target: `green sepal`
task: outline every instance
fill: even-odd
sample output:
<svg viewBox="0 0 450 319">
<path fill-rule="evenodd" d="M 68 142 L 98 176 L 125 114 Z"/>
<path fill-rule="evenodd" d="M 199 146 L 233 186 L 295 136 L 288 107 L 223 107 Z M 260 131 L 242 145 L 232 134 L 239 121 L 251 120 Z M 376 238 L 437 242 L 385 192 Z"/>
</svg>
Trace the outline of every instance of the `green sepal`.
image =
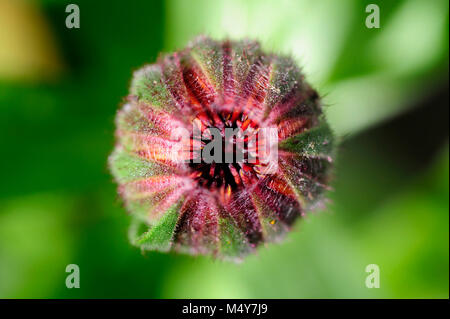
<svg viewBox="0 0 450 319">
<path fill-rule="evenodd" d="M 180 201 L 168 209 L 159 220 L 157 223 L 149 227 L 147 231 L 141 234 L 139 231 L 143 224 L 141 220 L 135 219 L 130 227 L 130 239 L 133 245 L 141 247 L 144 250 L 150 250 L 169 251 L 172 247 L 174 231 L 176 227 L 179 214 L 179 209 L 182 201 Z"/>
<path fill-rule="evenodd" d="M 239 259 L 248 254 L 251 250 L 247 239 L 240 229 L 235 225 L 234 221 L 229 218 L 219 218 L 219 222 L 220 236 L 219 240 L 220 242 L 220 254 L 225 260 L 226 258 L 233 259 Z"/>
<path fill-rule="evenodd" d="M 305 157 L 328 157 L 332 155 L 334 151 L 334 143 L 333 134 L 329 126 L 324 119 L 321 119 L 319 125 L 312 128 L 289 138 L 283 141 L 279 144 L 279 149 L 290 151 L 294 153 L 299 154 Z"/>
<path fill-rule="evenodd" d="M 149 65 L 135 72 L 133 78 L 130 89 L 131 94 L 137 97 L 139 102 L 143 102 L 149 104 L 154 109 L 169 112 L 177 111 L 176 104 L 171 95 L 164 82 L 163 76 L 159 65 Z"/>
<path fill-rule="evenodd" d="M 151 162 L 127 152 L 122 148 L 117 148 L 112 154 L 109 158 L 109 165 L 112 172 L 117 182 L 121 184 L 144 178 L 151 177 L 157 175 L 167 174 L 167 168 L 168 167 L 156 162 Z"/>
<path fill-rule="evenodd" d="M 201 68 L 203 72 L 219 94 L 223 94 L 223 58 L 222 49 L 220 43 L 209 38 L 205 37 L 200 37 L 191 45 L 191 49 L 190 53 L 191 55 Z"/>
</svg>

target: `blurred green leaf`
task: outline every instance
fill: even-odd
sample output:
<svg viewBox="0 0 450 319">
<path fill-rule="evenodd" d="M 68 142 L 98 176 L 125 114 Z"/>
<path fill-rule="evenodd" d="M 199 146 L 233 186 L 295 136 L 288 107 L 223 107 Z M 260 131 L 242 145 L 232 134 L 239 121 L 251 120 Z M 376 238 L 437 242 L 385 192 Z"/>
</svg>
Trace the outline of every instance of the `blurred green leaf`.
<svg viewBox="0 0 450 319">
<path fill-rule="evenodd" d="M 35 298 L 49 298 L 57 287 L 64 284 L 65 272 L 65 265 L 69 264 L 73 253 L 73 243 L 70 230 L 69 217 L 71 200 L 65 195 L 44 194 L 6 200 L 0 203 L 2 210 L 0 216 L 0 296 L 11 298 L 27 298 L 31 296 Z"/>
<path fill-rule="evenodd" d="M 351 0 L 339 1 L 277 1 L 275 10 L 273 1 L 248 1 L 226 0 L 213 1 L 199 0 L 188 2 L 181 0 L 170 0 L 168 6 L 167 49 L 180 48 L 198 33 L 205 33 L 218 38 L 229 36 L 236 38 L 251 37 L 260 40 L 266 49 L 278 52 L 292 53 L 304 70 L 307 78 L 323 95 L 329 122 L 334 131 L 340 136 L 354 134 L 398 114 L 414 105 L 413 101 L 422 97 L 426 88 L 435 84 L 434 78 L 444 78 L 448 73 L 448 2 L 444 0 L 428 1 L 417 0 L 407 1 L 383 1 L 379 3 L 381 15 L 381 29 L 367 29 L 364 24 L 366 17 L 365 6 L 372 2 Z"/>
<path fill-rule="evenodd" d="M 448 298 L 448 238 L 449 234 L 448 217 L 448 178 L 442 183 L 436 183 L 436 179 L 441 180 L 448 170 L 448 146 L 431 169 L 433 179 L 425 175 L 418 179 L 406 190 L 392 196 L 384 193 L 388 198 L 380 206 L 373 206 L 374 211 L 363 223 L 345 224 L 346 206 L 340 205 L 338 196 L 333 204 L 334 214 L 311 214 L 282 244 L 261 248 L 258 255 L 247 258 L 243 264 L 237 265 L 220 262 L 212 262 L 205 258 L 189 259 L 174 269 L 167 279 L 171 282 L 164 296 L 170 298 L 233 298 L 237 296 L 258 298 Z M 369 289 L 365 287 L 365 267 L 372 263 L 380 265 L 381 289 Z M 371 180 L 361 176 L 343 176 L 347 180 L 356 178 L 364 182 L 358 192 L 351 195 L 356 198 L 363 196 L 366 191 L 371 191 Z M 371 163 L 376 163 L 377 159 L 373 158 Z"/>
</svg>

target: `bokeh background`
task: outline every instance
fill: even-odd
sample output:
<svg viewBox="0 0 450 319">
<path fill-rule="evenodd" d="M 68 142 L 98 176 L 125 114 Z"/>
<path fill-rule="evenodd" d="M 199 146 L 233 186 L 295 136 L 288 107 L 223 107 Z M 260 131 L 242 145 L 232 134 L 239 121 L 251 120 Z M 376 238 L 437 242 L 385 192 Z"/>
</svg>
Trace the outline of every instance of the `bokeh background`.
<svg viewBox="0 0 450 319">
<path fill-rule="evenodd" d="M 129 1 L 87 0 L 65 1 L 0 0 L 0 298 L 449 298 L 449 196 L 448 99 L 449 9 L 447 0 L 367 1 L 205 0 Z M 281 244 L 267 245 L 238 265 L 197 257 L 151 252 L 144 255 L 127 241 L 128 218 L 117 195 L 106 161 L 113 147 L 114 116 L 127 91 L 132 71 L 155 60 L 160 52 L 180 48 L 200 32 L 216 37 L 253 37 L 259 39 L 267 50 L 292 54 L 303 68 L 310 82 L 322 93 L 329 121 L 341 141 L 336 166 L 334 185 L 327 210 L 310 215 Z M 381 286 L 378 290 L 365 288 L 365 266 L 373 263 L 380 266 Z M 81 29 L 67 29 L 65 7 L 70 3 L 78 3 L 81 13 Z M 381 29 L 365 28 L 366 7 L 371 2 L 380 6 Z M 65 288 L 66 264 L 80 265 L 81 289 Z"/>
</svg>

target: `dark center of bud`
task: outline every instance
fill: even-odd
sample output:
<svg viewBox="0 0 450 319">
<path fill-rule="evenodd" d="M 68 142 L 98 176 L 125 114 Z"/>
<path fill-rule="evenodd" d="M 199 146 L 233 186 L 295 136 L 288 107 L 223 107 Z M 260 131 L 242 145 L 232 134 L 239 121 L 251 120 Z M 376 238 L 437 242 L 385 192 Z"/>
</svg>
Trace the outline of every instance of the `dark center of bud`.
<svg viewBox="0 0 450 319">
<path fill-rule="evenodd" d="M 252 183 L 259 179 L 258 170 L 259 161 L 258 154 L 258 137 L 259 126 L 244 113 L 240 112 L 219 112 L 213 125 L 203 123 L 200 119 L 196 123 L 202 123 L 198 129 L 191 136 L 191 150 L 192 156 L 188 166 L 192 169 L 191 177 L 197 181 L 200 186 L 226 194 L 230 194 L 240 188 L 245 186 L 248 182 Z"/>
</svg>

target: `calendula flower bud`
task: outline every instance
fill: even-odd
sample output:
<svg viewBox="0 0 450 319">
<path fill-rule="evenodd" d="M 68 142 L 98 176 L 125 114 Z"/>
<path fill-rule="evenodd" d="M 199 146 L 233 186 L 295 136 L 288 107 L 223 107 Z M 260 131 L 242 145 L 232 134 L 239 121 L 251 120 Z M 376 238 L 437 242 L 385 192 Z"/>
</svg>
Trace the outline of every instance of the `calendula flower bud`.
<svg viewBox="0 0 450 319">
<path fill-rule="evenodd" d="M 183 50 L 160 57 L 157 63 L 145 66 L 134 73 L 127 101 L 117 114 L 116 147 L 109 160 L 111 170 L 119 186 L 119 193 L 133 218 L 130 234 L 133 243 L 145 250 L 175 251 L 193 254 L 206 254 L 221 258 L 239 260 L 262 243 L 276 241 L 289 231 L 296 220 L 322 203 L 325 192 L 328 188 L 333 152 L 333 137 L 323 115 L 318 94 L 305 80 L 303 75 L 291 58 L 264 53 L 257 42 L 249 40 L 219 42 L 203 36 L 197 38 Z"/>
</svg>

